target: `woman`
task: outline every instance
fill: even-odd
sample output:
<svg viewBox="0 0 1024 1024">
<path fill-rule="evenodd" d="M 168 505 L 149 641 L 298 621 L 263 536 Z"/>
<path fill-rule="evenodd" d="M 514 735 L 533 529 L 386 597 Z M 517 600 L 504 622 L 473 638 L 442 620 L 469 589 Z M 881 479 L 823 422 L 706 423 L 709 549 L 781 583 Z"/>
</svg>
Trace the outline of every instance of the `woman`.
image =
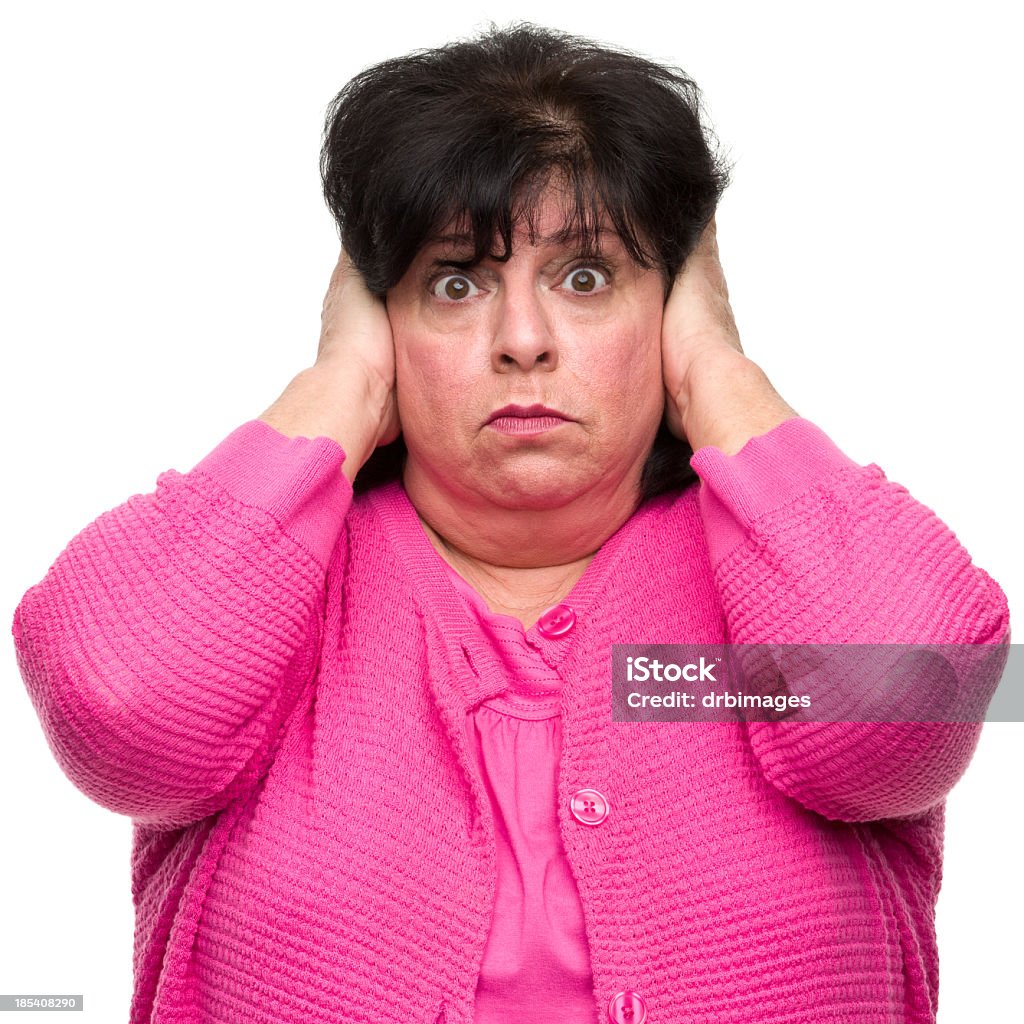
<svg viewBox="0 0 1024 1024">
<path fill-rule="evenodd" d="M 350 83 L 332 107 L 324 147 L 324 185 L 346 245 L 326 295 L 319 356 L 260 417 L 240 426 L 189 473 L 163 473 L 153 494 L 133 498 L 84 529 L 20 604 L 13 625 L 22 673 L 62 768 L 87 795 L 134 820 L 133 890 L 138 916 L 133 1021 L 546 1020 L 680 1021 L 933 1020 L 938 992 L 933 912 L 940 877 L 944 798 L 969 763 L 979 726 L 900 723 L 612 723 L 608 697 L 613 643 L 1002 643 L 1009 629 L 1004 596 L 938 519 L 874 466 L 860 467 L 785 403 L 740 347 L 715 246 L 713 213 L 727 176 L 711 150 L 693 84 L 675 71 L 552 33 L 525 27 L 377 66 Z"/>
</svg>

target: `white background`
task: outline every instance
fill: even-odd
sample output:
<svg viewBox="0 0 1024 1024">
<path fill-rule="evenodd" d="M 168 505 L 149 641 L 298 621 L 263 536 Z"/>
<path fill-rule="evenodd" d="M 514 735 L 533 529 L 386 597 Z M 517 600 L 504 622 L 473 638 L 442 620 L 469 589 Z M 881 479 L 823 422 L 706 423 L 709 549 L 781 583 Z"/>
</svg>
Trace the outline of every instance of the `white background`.
<svg viewBox="0 0 1024 1024">
<path fill-rule="evenodd" d="M 120 4 L 11 4 L 0 37 L 2 92 L 3 429 L 8 443 L 1 608 L 8 624 L 22 592 L 40 579 L 74 532 L 131 494 L 151 491 L 164 468 L 188 469 L 235 426 L 260 414 L 316 352 L 320 304 L 337 252 L 336 231 L 320 195 L 317 160 L 325 106 L 348 78 L 369 63 L 520 17 L 635 49 L 685 68 L 704 90 L 717 131 L 738 165 L 718 216 L 720 247 L 744 344 L 787 400 L 860 462 L 874 462 L 940 514 L 1021 609 L 1019 541 L 1021 196 L 1017 35 L 1008 4 L 672 4 L 668 16 L 640 3 L 365 4 L 235 3 Z M 11 643 L 0 663 L 0 822 L 0 992 L 85 993 L 87 1021 L 126 1021 L 131 985 L 130 823 L 88 802 L 57 769 L 20 680 Z M 1012 865 L 1021 850 L 1020 724 L 988 725 L 972 765 L 949 799 L 944 886 L 940 900 L 941 1022 L 1019 1020 L 1021 888 Z"/>
</svg>

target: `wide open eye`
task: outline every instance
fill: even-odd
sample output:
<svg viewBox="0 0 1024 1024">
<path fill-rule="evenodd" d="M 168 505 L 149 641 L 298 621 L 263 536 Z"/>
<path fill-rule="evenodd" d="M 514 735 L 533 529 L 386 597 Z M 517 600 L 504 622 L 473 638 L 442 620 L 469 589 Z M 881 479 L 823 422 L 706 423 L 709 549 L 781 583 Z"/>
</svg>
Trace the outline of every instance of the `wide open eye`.
<svg viewBox="0 0 1024 1024">
<path fill-rule="evenodd" d="M 431 290 L 435 297 L 447 301 L 458 301 L 476 294 L 479 290 L 467 277 L 461 274 L 448 274 L 436 280 L 432 286 Z"/>
<path fill-rule="evenodd" d="M 561 285 L 566 287 L 571 291 L 578 294 L 587 294 L 601 290 L 609 283 L 605 272 L 596 267 L 588 266 L 580 266 L 575 268 L 566 276 Z"/>
</svg>

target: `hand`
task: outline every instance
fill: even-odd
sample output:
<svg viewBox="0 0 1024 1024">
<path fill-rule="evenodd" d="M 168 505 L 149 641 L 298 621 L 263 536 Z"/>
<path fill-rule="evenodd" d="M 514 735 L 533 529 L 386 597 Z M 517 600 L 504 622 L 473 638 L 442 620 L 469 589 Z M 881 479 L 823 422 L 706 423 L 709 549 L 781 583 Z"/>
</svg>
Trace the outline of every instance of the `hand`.
<svg viewBox="0 0 1024 1024">
<path fill-rule="evenodd" d="M 711 444 L 729 455 L 736 454 L 752 437 L 766 433 L 782 422 L 798 415 L 776 392 L 761 369 L 744 354 L 729 301 L 728 289 L 719 258 L 714 216 L 677 277 L 664 310 L 662 326 L 662 360 L 666 407 L 666 423 L 673 435 L 687 440 L 694 451 Z"/>
<path fill-rule="evenodd" d="M 372 295 L 343 247 L 324 298 L 321 316 L 321 332 L 314 370 L 320 369 L 349 378 L 355 370 L 363 371 L 373 383 L 375 393 L 384 396 L 375 445 L 384 445 L 396 440 L 401 430 L 395 391 L 395 354 L 391 326 L 384 301 Z"/>
<path fill-rule="evenodd" d="M 721 356 L 728 359 L 743 352 L 729 300 L 728 288 L 719 258 L 715 216 L 711 217 L 695 249 L 685 262 L 673 285 L 663 316 L 662 333 L 662 358 L 666 400 L 667 425 L 676 437 L 686 438 L 683 421 L 689 372 L 696 361 Z"/>
<path fill-rule="evenodd" d="M 347 254 L 343 250 L 332 276 L 323 304 L 317 361 L 295 376 L 281 395 L 259 418 L 286 436 L 314 438 L 324 436 L 334 439 L 345 451 L 342 473 L 352 482 L 376 447 L 396 440 L 401 430 L 396 397 L 395 356 L 391 327 L 384 302 L 371 294 Z"/>
</svg>

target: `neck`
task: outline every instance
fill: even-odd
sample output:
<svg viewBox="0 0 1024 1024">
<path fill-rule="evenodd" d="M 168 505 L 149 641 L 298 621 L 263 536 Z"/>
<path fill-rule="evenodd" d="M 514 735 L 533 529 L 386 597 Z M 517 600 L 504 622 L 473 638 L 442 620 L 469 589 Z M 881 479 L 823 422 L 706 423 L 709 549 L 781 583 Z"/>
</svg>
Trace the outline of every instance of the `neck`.
<svg viewBox="0 0 1024 1024">
<path fill-rule="evenodd" d="M 558 602 L 574 585 L 605 541 L 632 515 L 638 504 L 639 480 L 622 481 L 620 486 L 587 493 L 554 508 L 507 508 L 475 492 L 453 492 L 408 461 L 402 483 L 430 541 L 442 557 L 487 599 L 492 608 L 512 614 L 526 613 Z"/>
</svg>

